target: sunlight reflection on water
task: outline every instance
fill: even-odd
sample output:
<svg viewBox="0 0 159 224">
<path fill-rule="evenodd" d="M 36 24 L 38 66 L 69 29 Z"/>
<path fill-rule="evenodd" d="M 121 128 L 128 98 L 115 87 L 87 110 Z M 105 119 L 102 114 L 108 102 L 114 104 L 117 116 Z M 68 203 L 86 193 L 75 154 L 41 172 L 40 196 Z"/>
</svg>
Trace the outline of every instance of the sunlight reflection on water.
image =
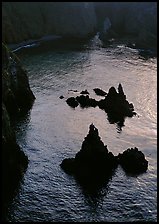
<svg viewBox="0 0 159 224">
<path fill-rule="evenodd" d="M 156 158 L 157 152 L 157 81 L 156 60 L 143 61 L 139 59 L 136 51 L 121 46 L 116 48 L 104 48 L 93 50 L 82 51 L 71 50 L 55 51 L 51 49 L 43 53 L 21 55 L 26 68 L 29 72 L 29 77 L 31 88 L 36 96 L 36 100 L 31 111 L 30 118 L 27 122 L 21 123 L 17 129 L 17 137 L 18 141 L 28 156 L 30 161 L 21 188 L 10 209 L 10 216 L 9 220 L 14 221 L 130 221 L 155 221 L 157 212 L 156 194 L 157 178 L 156 170 L 157 164 Z M 149 170 L 144 174 L 136 178 L 127 176 L 119 166 L 114 175 L 99 197 L 92 198 L 85 192 L 82 189 L 73 177 L 69 176 L 62 171 L 59 165 L 65 157 L 74 157 L 76 153 L 80 150 L 83 139 L 87 135 L 89 125 L 93 122 L 98 129 L 102 140 L 115 155 L 123 151 L 129 147 L 138 147 L 145 155 L 149 162 Z M 102 99 L 94 94 L 93 88 L 101 88 L 107 92 L 112 85 L 116 88 L 121 81 L 125 93 L 129 102 L 133 102 L 136 111 L 140 117 L 126 118 L 122 131 L 118 133 L 116 125 L 109 123 L 106 113 L 98 108 L 93 108 L 83 109 L 79 107 L 73 109 L 68 106 L 65 101 L 70 95 L 74 96 L 80 94 L 67 91 L 70 89 L 81 91 L 87 89 L 91 98 Z M 59 99 L 60 94 L 64 96 L 64 99 Z"/>
</svg>

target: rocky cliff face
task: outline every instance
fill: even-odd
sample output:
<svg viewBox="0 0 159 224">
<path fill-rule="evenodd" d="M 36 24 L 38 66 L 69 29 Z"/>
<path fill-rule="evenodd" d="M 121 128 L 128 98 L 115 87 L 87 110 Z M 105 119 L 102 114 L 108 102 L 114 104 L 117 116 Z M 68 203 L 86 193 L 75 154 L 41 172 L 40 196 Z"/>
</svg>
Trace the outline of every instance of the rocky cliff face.
<svg viewBox="0 0 159 224">
<path fill-rule="evenodd" d="M 110 21 L 111 26 L 110 27 L 117 35 L 121 35 L 126 36 L 126 35 L 133 36 L 135 40 L 139 47 L 149 47 L 156 48 L 157 46 L 157 4 L 154 2 L 121 2 L 123 3 L 115 2 L 110 2 L 108 3 L 95 3 L 95 7 L 96 11 L 98 26 L 103 33 L 104 29 L 104 21 L 109 19 Z M 105 35 L 107 35 L 107 32 L 105 32 Z"/>
<path fill-rule="evenodd" d="M 84 38 L 88 36 L 94 32 L 96 27 L 96 17 L 94 8 L 93 3 L 75 2 L 28 2 L 4 2 L 2 5 L 2 36 L 3 40 L 7 43 L 19 43 L 25 40 L 32 39 L 36 39 L 41 37 L 45 35 L 52 35 L 50 34 L 60 35 L 68 37 Z"/>
<path fill-rule="evenodd" d="M 27 74 L 27 72 L 23 69 L 21 64 L 19 60 L 15 54 L 10 51 L 9 50 L 3 43 L 2 46 L 2 100 L 4 103 L 8 113 L 11 116 L 24 111 L 30 109 L 32 105 L 32 103 L 35 98 L 30 88 L 28 79 Z"/>
<path fill-rule="evenodd" d="M 28 160 L 27 156 L 24 153 L 20 148 L 16 141 L 15 133 L 11 124 L 12 119 L 19 113 L 26 111 L 30 108 L 35 98 L 30 88 L 26 71 L 22 67 L 19 60 L 16 55 L 9 51 L 7 47 L 2 43 L 2 152 L 2 161 L 1 166 L 2 164 L 2 186 L 1 184 L 2 190 L 2 219 L 5 219 L 5 215 L 7 210 L 8 203 L 12 197 L 19 182 L 23 175 L 23 171 L 27 168 Z"/>
</svg>

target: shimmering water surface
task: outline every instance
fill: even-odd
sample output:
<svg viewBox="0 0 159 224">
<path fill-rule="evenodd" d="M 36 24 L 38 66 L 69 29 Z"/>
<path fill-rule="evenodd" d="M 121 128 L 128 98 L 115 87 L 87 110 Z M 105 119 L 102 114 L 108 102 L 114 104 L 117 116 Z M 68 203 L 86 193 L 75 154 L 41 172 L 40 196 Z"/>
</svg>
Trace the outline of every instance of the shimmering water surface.
<svg viewBox="0 0 159 224">
<path fill-rule="evenodd" d="M 29 160 L 28 168 L 25 174 L 18 193 L 14 199 L 9 209 L 8 220 L 13 221 L 108 221 L 157 221 L 157 64 L 156 59 L 152 59 L 145 60 L 140 57 L 137 50 L 131 49 L 121 44 L 115 44 L 107 48 L 102 48 L 97 46 L 92 42 L 82 48 L 69 45 L 58 48 L 53 46 L 45 46 L 27 50 L 19 55 L 25 68 L 28 69 L 30 85 L 36 97 L 35 102 L 29 114 L 16 124 L 16 132 L 18 142 L 28 156 Z M 98 193 L 100 194 L 93 197 L 83 190 L 73 177 L 66 174 L 59 166 L 63 159 L 67 157 L 74 157 L 76 153 L 80 150 L 82 142 L 87 134 L 89 125 L 93 122 L 98 129 L 102 140 L 115 155 L 130 147 L 138 147 L 145 155 L 149 163 L 148 171 L 141 175 L 135 177 L 127 176 L 119 165 L 114 175 L 107 185 Z M 88 108 L 83 109 L 79 107 L 73 109 L 67 105 L 65 101 L 68 97 L 80 94 L 68 90 L 88 90 L 91 98 L 101 99 L 102 97 L 96 96 L 93 90 L 95 88 L 101 88 L 107 92 L 111 86 L 117 87 L 119 83 L 122 83 L 124 91 L 127 96 L 128 101 L 133 103 L 138 116 L 131 118 L 126 118 L 124 126 L 120 132 L 116 125 L 108 122 L 106 113 L 98 108 Z M 58 97 L 64 95 L 64 100 Z"/>
</svg>

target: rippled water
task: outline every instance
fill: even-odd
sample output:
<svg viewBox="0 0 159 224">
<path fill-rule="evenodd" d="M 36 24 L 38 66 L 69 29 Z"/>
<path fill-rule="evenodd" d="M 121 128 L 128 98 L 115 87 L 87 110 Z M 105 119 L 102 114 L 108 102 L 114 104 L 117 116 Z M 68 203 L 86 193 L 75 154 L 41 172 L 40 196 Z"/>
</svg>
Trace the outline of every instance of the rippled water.
<svg viewBox="0 0 159 224">
<path fill-rule="evenodd" d="M 90 45 L 79 49 L 76 45 L 58 48 L 53 46 L 37 48 L 28 50 L 20 54 L 24 67 L 28 70 L 29 74 L 30 85 L 36 97 L 35 102 L 29 114 L 17 124 L 16 129 L 17 138 L 18 142 L 28 156 L 29 162 L 28 168 L 25 174 L 18 193 L 14 199 L 9 209 L 8 221 L 111 221 L 157 221 L 157 64 L 156 59 L 151 59 L 145 60 L 139 57 L 137 50 L 127 48 L 122 44 L 118 44 L 105 48 Z M 63 159 L 67 157 L 74 157 L 76 153 L 80 150 L 83 139 L 87 135 L 89 126 L 93 122 L 98 129 L 102 140 L 115 155 L 123 151 L 129 147 L 138 147 L 145 155 L 149 163 L 148 171 L 141 175 L 135 177 L 127 176 L 119 165 L 114 175 L 107 185 L 95 196 L 90 195 L 82 189 L 72 176 L 67 175 L 59 166 Z M 139 115 L 132 118 L 126 118 L 124 126 L 120 132 L 116 125 L 108 122 L 106 113 L 98 108 L 91 108 L 83 109 L 79 107 L 73 109 L 67 105 L 65 101 L 67 97 L 78 95 L 69 89 L 80 91 L 87 89 L 90 93 L 90 97 L 98 99 L 102 98 L 95 95 L 92 88 L 101 88 L 106 91 L 112 86 L 117 87 L 120 81 L 129 102 L 133 102 L 136 111 Z M 64 95 L 64 100 L 58 97 Z"/>
</svg>

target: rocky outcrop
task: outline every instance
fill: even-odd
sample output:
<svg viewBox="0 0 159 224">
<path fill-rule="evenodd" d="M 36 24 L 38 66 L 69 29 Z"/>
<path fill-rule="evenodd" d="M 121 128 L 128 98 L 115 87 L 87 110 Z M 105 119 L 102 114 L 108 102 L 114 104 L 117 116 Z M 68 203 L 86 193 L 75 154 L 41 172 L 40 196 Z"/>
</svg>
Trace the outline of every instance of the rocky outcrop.
<svg viewBox="0 0 159 224">
<path fill-rule="evenodd" d="M 93 107 L 99 106 L 98 107 L 106 112 L 108 116 L 108 121 L 111 123 L 116 123 L 118 127 L 118 128 L 121 132 L 121 129 L 124 125 L 125 117 L 131 117 L 137 114 L 134 111 L 134 107 L 132 103 L 130 103 L 126 100 L 126 96 L 124 93 L 122 85 L 119 82 L 118 89 L 118 93 L 114 87 L 111 87 L 108 92 L 108 94 L 104 91 L 101 89 L 97 88 L 93 89 L 97 95 L 104 96 L 105 96 L 105 98 L 98 101 L 94 99 L 89 97 L 89 95 L 82 95 L 75 97 L 71 97 L 66 100 L 67 104 L 72 107 L 74 108 L 78 106 L 79 104 L 82 108 Z"/>
<path fill-rule="evenodd" d="M 16 115 L 17 116 L 23 112 L 25 112 L 29 110 L 35 98 L 30 88 L 26 71 L 22 67 L 19 60 L 16 55 L 9 51 L 7 47 L 2 43 L 2 168 L 2 201 L 2 219 L 6 220 L 5 219 L 8 204 L 12 197 L 23 175 L 23 173 L 27 167 L 28 163 L 28 158 L 21 149 L 17 143 L 15 133 L 11 124 Z"/>
<path fill-rule="evenodd" d="M 2 203 L 1 201 L 2 215 L 2 220 L 4 221 L 7 210 L 7 207 L 10 200 L 11 200 L 14 193 L 19 183 L 19 182 L 23 176 L 23 173 L 27 167 L 28 163 L 28 158 L 20 148 L 16 141 L 16 139 L 14 131 L 11 125 L 10 120 L 8 113 L 4 104 L 2 102 L 2 155 L 2 166 L 1 187 Z"/>
<path fill-rule="evenodd" d="M 121 154 L 119 152 L 118 159 L 119 163 L 122 167 L 127 173 L 136 174 L 142 173 L 147 171 L 148 166 L 148 162 L 145 158 L 144 154 L 135 147 L 136 148 L 129 148 L 126 150 Z"/>
<path fill-rule="evenodd" d="M 61 167 L 66 173 L 74 175 L 79 182 L 85 185 L 85 184 L 90 185 L 93 183 L 94 185 L 103 183 L 104 181 L 109 179 L 112 175 L 114 170 L 117 166 L 117 158 L 110 152 L 109 152 L 107 148 L 101 140 L 99 135 L 98 130 L 92 123 L 89 128 L 89 132 L 87 136 L 85 138 L 82 144 L 81 150 L 75 155 L 75 158 L 72 158 L 64 159 L 61 164 Z"/>
<path fill-rule="evenodd" d="M 94 8 L 93 3 L 77 2 L 15 2 L 3 2 L 2 7 L 2 37 L 4 42 L 8 43 L 19 43 L 26 40 L 33 39 L 37 39 L 42 37 L 46 35 L 61 35 L 62 37 L 77 38 L 86 38 L 95 33 L 96 27 L 96 17 Z"/>
<path fill-rule="evenodd" d="M 30 88 L 26 70 L 23 69 L 21 64 L 17 56 L 13 53 L 3 44 L 2 45 L 2 100 L 4 103 L 9 114 L 10 115 L 14 115 L 21 112 L 26 111 L 31 108 L 33 101 L 34 101 L 35 97 Z"/>
<path fill-rule="evenodd" d="M 135 147 L 133 150 L 133 148 L 125 150 L 122 154 L 120 153 L 115 157 L 112 152 L 108 151 L 107 147 L 101 140 L 99 135 L 98 130 L 92 123 L 89 127 L 89 133 L 85 138 L 82 144 L 81 150 L 75 155 L 75 158 L 65 158 L 60 165 L 63 170 L 69 175 L 73 175 L 80 184 L 85 187 L 97 187 L 102 186 L 105 182 L 108 183 L 118 165 L 120 164 L 127 174 L 139 174 L 147 171 L 148 166 L 148 162 L 145 158 L 144 154 Z"/>
<path fill-rule="evenodd" d="M 97 17 L 97 21 L 100 33 L 99 34 L 100 39 L 105 43 L 108 43 L 109 39 L 114 37 L 118 39 L 124 37 L 130 38 L 131 42 L 136 45 L 137 48 L 143 48 L 148 49 L 150 48 L 156 50 L 157 48 L 157 6 L 156 2 L 134 2 L 128 3 L 124 2 L 120 3 L 114 2 L 106 2 L 104 3 L 94 3 L 95 5 L 96 13 Z"/>
<path fill-rule="evenodd" d="M 99 88 L 95 88 L 93 89 L 96 94 L 100 96 L 105 96 L 107 93 L 101 89 Z"/>
<path fill-rule="evenodd" d="M 110 88 L 106 97 L 98 102 L 98 104 L 99 108 L 105 110 L 106 113 L 111 115 L 113 118 L 113 116 L 117 118 L 118 117 L 120 121 L 120 118 L 123 118 L 127 116 L 127 117 L 131 117 L 136 114 L 134 111 L 134 107 L 132 103 L 129 103 L 126 99 L 126 95 L 125 95 L 121 84 L 119 83 L 118 89 L 118 93 L 114 87 L 112 87 Z"/>
</svg>

